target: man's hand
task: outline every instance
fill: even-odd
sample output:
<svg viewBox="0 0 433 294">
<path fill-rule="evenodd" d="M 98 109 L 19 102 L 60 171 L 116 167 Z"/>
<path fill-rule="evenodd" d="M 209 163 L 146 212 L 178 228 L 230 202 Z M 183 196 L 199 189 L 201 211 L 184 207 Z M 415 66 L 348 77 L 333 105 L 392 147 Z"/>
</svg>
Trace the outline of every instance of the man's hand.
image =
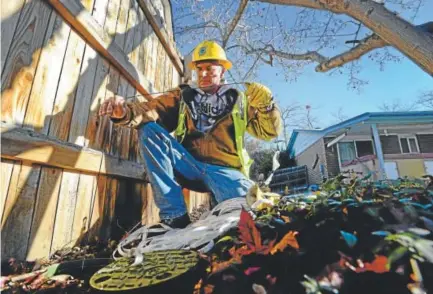
<svg viewBox="0 0 433 294">
<path fill-rule="evenodd" d="M 247 89 L 245 93 L 249 100 L 249 105 L 261 111 L 267 110 L 270 106 L 271 108 L 273 103 L 273 98 L 271 90 L 265 86 L 258 83 L 246 83 Z"/>
<path fill-rule="evenodd" d="M 109 115 L 110 117 L 115 119 L 119 119 L 123 118 L 127 114 L 127 110 L 125 100 L 123 97 L 119 96 L 115 96 L 108 99 L 104 101 L 101 105 L 99 109 L 99 115 L 101 116 L 105 115 Z"/>
</svg>

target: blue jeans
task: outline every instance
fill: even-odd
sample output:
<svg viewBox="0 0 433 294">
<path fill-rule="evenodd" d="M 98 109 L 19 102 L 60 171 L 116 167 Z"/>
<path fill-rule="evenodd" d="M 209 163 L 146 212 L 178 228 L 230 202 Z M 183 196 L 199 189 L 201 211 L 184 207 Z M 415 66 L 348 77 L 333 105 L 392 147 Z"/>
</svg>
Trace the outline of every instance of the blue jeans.
<svg viewBox="0 0 433 294">
<path fill-rule="evenodd" d="M 182 188 L 176 179 L 180 176 L 186 185 L 191 184 L 190 187 L 197 183 L 203 184 L 207 191 L 211 192 L 218 203 L 228 199 L 238 197 L 244 197 L 249 189 L 254 183 L 238 170 L 232 168 L 204 163 L 197 160 L 161 126 L 154 122 L 149 122 L 139 128 L 139 138 L 141 151 L 144 159 L 144 164 L 153 190 L 155 203 L 160 210 L 160 218 L 165 219 L 174 218 L 184 215 L 187 211 L 182 192 Z"/>
</svg>

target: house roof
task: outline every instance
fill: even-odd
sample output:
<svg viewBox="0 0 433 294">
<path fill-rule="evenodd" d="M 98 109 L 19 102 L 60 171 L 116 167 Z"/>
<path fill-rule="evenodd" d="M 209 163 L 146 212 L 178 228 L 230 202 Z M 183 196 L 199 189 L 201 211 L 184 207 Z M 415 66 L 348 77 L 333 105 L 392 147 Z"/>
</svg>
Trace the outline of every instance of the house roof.
<svg viewBox="0 0 433 294">
<path fill-rule="evenodd" d="M 292 157 L 297 155 L 313 144 L 319 139 L 326 136 L 353 126 L 359 124 L 386 124 L 390 125 L 395 124 L 412 124 L 433 123 L 433 111 L 409 111 L 407 112 L 367 112 L 326 128 L 324 129 L 306 130 L 302 129 L 296 129 L 292 132 L 287 149 L 289 153 Z"/>
</svg>

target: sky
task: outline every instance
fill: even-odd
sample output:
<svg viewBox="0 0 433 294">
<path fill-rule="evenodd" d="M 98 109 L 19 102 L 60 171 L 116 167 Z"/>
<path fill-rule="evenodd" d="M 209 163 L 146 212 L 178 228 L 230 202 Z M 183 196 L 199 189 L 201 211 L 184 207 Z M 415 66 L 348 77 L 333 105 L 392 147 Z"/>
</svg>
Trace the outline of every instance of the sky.
<svg viewBox="0 0 433 294">
<path fill-rule="evenodd" d="M 382 72 L 379 65 L 365 56 L 360 59 L 361 70 L 359 77 L 369 82 L 363 86 L 360 92 L 348 88 L 348 75 L 320 73 L 314 71 L 315 63 L 304 68 L 303 73 L 294 80 L 289 82 L 285 81 L 281 69 L 268 66 L 262 67 L 256 80 L 268 86 L 283 106 L 296 102 L 303 106 L 308 104 L 313 108 L 312 112 L 318 122 L 317 127 L 326 127 L 337 122 L 332 114 L 337 112 L 340 107 L 344 115 L 349 118 L 365 112 L 381 111 L 379 107 L 384 103 L 391 103 L 398 100 L 403 104 L 413 103 L 423 91 L 433 90 L 433 78 L 396 50 L 391 48 L 391 52 L 402 57 L 399 62 L 387 62 Z M 418 24 L 433 20 L 433 0 L 427 0 L 413 23 Z M 287 15 L 282 15 L 287 19 L 293 18 L 293 10 L 287 10 Z M 186 55 L 189 52 L 181 52 Z"/>
</svg>

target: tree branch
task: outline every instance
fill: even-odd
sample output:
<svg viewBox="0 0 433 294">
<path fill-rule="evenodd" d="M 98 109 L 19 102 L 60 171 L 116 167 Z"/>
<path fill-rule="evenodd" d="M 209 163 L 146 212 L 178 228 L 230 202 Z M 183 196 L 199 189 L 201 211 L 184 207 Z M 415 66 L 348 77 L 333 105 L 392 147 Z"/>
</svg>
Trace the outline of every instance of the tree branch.
<svg viewBox="0 0 433 294">
<path fill-rule="evenodd" d="M 328 10 L 338 14 L 340 13 L 345 14 L 361 22 L 387 43 L 391 45 L 404 54 L 430 75 L 433 75 L 433 40 L 431 33 L 427 32 L 430 26 L 422 30 L 396 15 L 381 4 L 375 2 L 371 0 L 257 0 L 261 2 L 293 6 L 297 6 L 323 10 Z"/>
<path fill-rule="evenodd" d="M 246 52 L 248 54 L 254 53 L 255 54 L 260 54 L 258 53 L 269 55 L 271 59 L 268 61 L 271 62 L 273 56 L 275 56 L 290 60 L 308 60 L 315 61 L 319 63 L 323 63 L 328 59 L 316 51 L 309 51 L 311 52 L 297 54 L 293 53 L 289 53 L 278 50 L 275 49 L 272 45 L 268 44 L 263 48 L 249 48 L 243 47 L 247 49 Z"/>
<path fill-rule="evenodd" d="M 186 33 L 190 31 L 203 29 L 206 28 L 219 28 L 212 22 L 209 21 L 205 22 L 188 26 L 182 27 L 179 30 L 175 31 L 175 34 L 182 34 Z"/>
<path fill-rule="evenodd" d="M 238 23 L 241 18 L 245 8 L 246 8 L 248 1 L 249 0 L 241 0 L 241 2 L 237 10 L 235 15 L 227 29 L 227 30 L 224 36 L 223 35 L 222 47 L 225 48 L 227 44 L 231 34 L 232 34 Z"/>
<path fill-rule="evenodd" d="M 365 38 L 359 42 L 359 44 L 349 50 L 329 59 L 324 62 L 321 62 L 316 68 L 316 72 L 325 72 L 337 67 L 339 67 L 347 63 L 358 59 L 365 54 L 375 49 L 383 47 L 389 45 L 378 36 L 374 34 Z"/>
</svg>

